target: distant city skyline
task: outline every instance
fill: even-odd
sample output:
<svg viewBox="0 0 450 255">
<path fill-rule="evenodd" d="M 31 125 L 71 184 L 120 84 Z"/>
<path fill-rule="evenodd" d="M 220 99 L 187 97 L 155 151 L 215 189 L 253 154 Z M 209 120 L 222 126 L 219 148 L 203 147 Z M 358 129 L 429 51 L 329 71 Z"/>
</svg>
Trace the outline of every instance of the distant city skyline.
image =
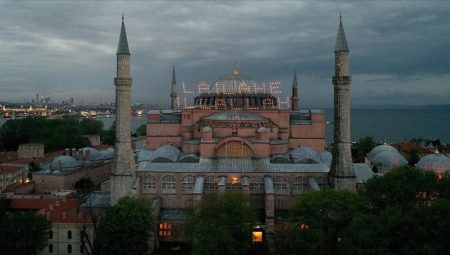
<svg viewBox="0 0 450 255">
<path fill-rule="evenodd" d="M 259 83 L 276 80 L 281 82 L 282 89 L 288 97 L 294 71 L 298 73 L 300 107 L 331 107 L 333 88 L 330 78 L 333 72 L 333 52 L 340 10 L 351 53 L 350 70 L 352 74 L 351 105 L 422 105 L 447 104 L 450 97 L 450 57 L 447 49 L 450 44 L 450 5 L 445 1 L 374 1 L 302 2 L 294 1 L 272 2 L 233 1 L 141 2 L 105 2 L 1 1 L 0 6 L 5 11 L 0 17 L 0 56 L 0 101 L 23 102 L 24 98 L 32 99 L 38 93 L 57 101 L 73 98 L 87 102 L 114 102 L 115 55 L 120 30 L 121 14 L 124 13 L 132 60 L 133 102 L 160 104 L 168 104 L 172 74 L 172 65 L 175 65 L 178 84 L 178 95 L 182 96 L 181 82 L 185 82 L 190 91 L 199 83 L 205 81 L 211 85 L 218 78 L 229 74 L 234 61 L 242 73 Z"/>
</svg>

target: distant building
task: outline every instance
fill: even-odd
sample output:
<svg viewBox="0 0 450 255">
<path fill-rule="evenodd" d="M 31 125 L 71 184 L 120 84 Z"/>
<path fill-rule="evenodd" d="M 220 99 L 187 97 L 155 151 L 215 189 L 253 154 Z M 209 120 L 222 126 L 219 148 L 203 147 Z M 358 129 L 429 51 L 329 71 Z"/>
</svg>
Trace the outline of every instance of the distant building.
<svg viewBox="0 0 450 255">
<path fill-rule="evenodd" d="M 5 163 L 1 163 L 3 164 L 0 164 L 0 192 L 1 192 L 9 186 L 11 185 L 18 184 L 22 183 L 23 179 L 23 168 L 20 166 L 12 164 Z"/>
<path fill-rule="evenodd" d="M 36 143 L 28 143 L 26 144 L 20 144 L 18 148 L 18 158 L 21 159 L 31 159 L 44 158 L 44 144 Z"/>
<path fill-rule="evenodd" d="M 66 155 L 61 155 L 54 158 L 49 165 L 43 167 L 43 169 L 37 172 L 32 173 L 32 177 L 37 192 L 48 192 L 60 190 L 69 190 L 74 189 L 75 183 L 81 179 L 87 177 L 95 184 L 99 185 L 110 177 L 112 166 L 113 150 L 108 150 L 98 151 L 93 148 L 87 147 L 76 151 L 74 148 L 70 153 L 68 149 Z"/>
</svg>

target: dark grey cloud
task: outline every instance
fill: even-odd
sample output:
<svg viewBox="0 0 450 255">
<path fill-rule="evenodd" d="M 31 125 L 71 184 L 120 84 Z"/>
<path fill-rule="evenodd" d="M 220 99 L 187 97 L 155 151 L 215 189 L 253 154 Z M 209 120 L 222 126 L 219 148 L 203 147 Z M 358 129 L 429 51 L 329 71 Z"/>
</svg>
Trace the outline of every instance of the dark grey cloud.
<svg viewBox="0 0 450 255">
<path fill-rule="evenodd" d="M 0 100 L 20 101 L 33 98 L 36 92 L 59 100 L 69 97 L 93 102 L 114 100 L 115 53 L 119 34 L 121 12 L 125 13 L 126 26 L 132 58 L 133 101 L 163 104 L 167 102 L 171 77 L 171 65 L 176 64 L 178 83 L 185 82 L 191 91 L 201 81 L 211 82 L 230 72 L 232 64 L 235 60 L 241 71 L 258 82 L 279 80 L 288 93 L 294 69 L 299 73 L 301 105 L 315 107 L 330 106 L 332 99 L 333 52 L 339 16 L 341 10 L 348 42 L 351 49 L 352 100 L 357 105 L 398 104 L 447 104 L 450 94 L 450 50 L 450 22 L 448 18 L 450 7 L 447 1 L 339 1 L 335 2 L 291 1 L 148 1 L 97 1 L 12 1 L 0 3 L 0 9 L 5 10 L 0 17 Z"/>
</svg>

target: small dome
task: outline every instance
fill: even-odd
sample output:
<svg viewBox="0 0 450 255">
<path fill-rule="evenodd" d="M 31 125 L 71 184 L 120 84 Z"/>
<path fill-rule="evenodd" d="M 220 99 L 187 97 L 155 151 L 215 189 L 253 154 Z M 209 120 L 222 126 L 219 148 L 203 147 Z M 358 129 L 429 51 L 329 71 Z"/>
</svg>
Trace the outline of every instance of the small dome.
<svg viewBox="0 0 450 255">
<path fill-rule="evenodd" d="M 199 157 L 197 155 L 193 154 L 186 154 L 188 155 L 183 155 L 178 161 L 178 162 L 187 163 L 198 163 L 199 161 Z"/>
<path fill-rule="evenodd" d="M 385 169 L 392 169 L 407 164 L 407 162 L 403 156 L 396 150 L 387 150 L 381 152 L 377 154 L 373 160 L 371 162 L 373 166 L 376 166 Z"/>
<path fill-rule="evenodd" d="M 84 155 L 85 155 L 88 150 L 90 154 L 90 159 L 91 161 L 95 161 L 102 160 L 103 159 L 103 155 L 97 150 L 91 147 L 86 147 L 81 149 Z"/>
<path fill-rule="evenodd" d="M 78 168 L 81 166 L 81 162 L 75 159 L 74 157 L 70 156 L 63 155 L 55 158 L 53 160 L 51 164 L 51 169 L 54 170 L 60 169 L 63 170 L 73 170 Z"/>
<path fill-rule="evenodd" d="M 300 147 L 295 149 L 290 153 L 292 158 L 295 163 L 317 164 L 318 164 L 322 163 L 321 158 L 319 153 L 313 149 L 308 147 Z"/>
<path fill-rule="evenodd" d="M 267 128 L 263 127 L 259 127 L 257 130 L 258 133 L 262 133 L 267 132 Z"/>
<path fill-rule="evenodd" d="M 145 149 L 138 151 L 138 157 L 137 161 L 139 162 L 146 161 L 152 161 L 154 158 L 154 151 Z"/>
<path fill-rule="evenodd" d="M 321 160 L 323 163 L 328 165 L 329 167 L 331 164 L 332 160 L 332 156 L 331 152 L 327 151 L 323 151 L 319 153 L 320 155 Z"/>
<path fill-rule="evenodd" d="M 203 132 L 212 132 L 212 128 L 208 126 L 207 126 L 203 128 L 202 131 Z"/>
<path fill-rule="evenodd" d="M 437 154 L 430 154 L 425 156 L 418 161 L 417 166 L 418 167 L 425 170 L 430 171 L 432 171 L 438 174 L 442 174 L 448 171 L 450 171 L 450 158 L 449 158 L 444 155 L 436 153 Z"/>
<path fill-rule="evenodd" d="M 368 157 L 371 161 L 372 160 L 380 153 L 386 151 L 394 151 L 398 152 L 399 151 L 395 148 L 391 146 L 386 144 L 382 144 L 375 147 L 369 152 Z"/>
</svg>

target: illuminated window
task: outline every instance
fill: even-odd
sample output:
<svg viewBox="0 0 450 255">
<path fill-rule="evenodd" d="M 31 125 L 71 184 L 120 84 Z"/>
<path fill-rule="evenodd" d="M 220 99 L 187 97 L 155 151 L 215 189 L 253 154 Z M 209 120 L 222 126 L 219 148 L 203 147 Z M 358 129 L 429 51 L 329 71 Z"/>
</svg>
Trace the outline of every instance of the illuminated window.
<svg viewBox="0 0 450 255">
<path fill-rule="evenodd" d="M 262 243 L 263 241 L 263 232 L 259 230 L 256 230 L 252 232 L 252 242 L 255 243 Z"/>
<path fill-rule="evenodd" d="M 155 192 L 156 190 L 156 178 L 153 176 L 148 175 L 143 178 L 143 192 L 147 193 L 148 192 Z"/>
<path fill-rule="evenodd" d="M 159 236 L 163 237 L 167 237 L 172 236 L 172 225 L 168 223 L 160 223 L 159 226 Z"/>
<path fill-rule="evenodd" d="M 194 185 L 195 181 L 195 177 L 191 175 L 187 175 L 189 176 L 185 176 L 182 181 L 182 192 L 192 192 Z"/>
<path fill-rule="evenodd" d="M 176 193 L 176 181 L 175 177 L 170 175 L 167 175 L 162 178 L 162 184 L 161 182 L 162 188 L 162 192 L 165 193 Z"/>
</svg>

